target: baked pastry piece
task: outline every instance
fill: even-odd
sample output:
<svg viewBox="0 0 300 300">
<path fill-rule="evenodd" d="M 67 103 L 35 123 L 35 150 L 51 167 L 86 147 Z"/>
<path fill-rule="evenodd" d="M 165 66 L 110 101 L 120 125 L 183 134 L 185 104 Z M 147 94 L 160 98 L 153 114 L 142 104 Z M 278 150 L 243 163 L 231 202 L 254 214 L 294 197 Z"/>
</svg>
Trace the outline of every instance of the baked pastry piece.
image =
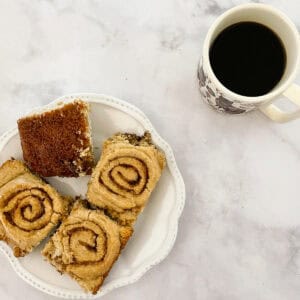
<svg viewBox="0 0 300 300">
<path fill-rule="evenodd" d="M 104 209 L 106 213 L 120 224 L 125 225 L 132 225 L 135 221 L 138 215 L 146 204 L 151 193 L 154 189 L 163 169 L 165 165 L 165 155 L 153 145 L 150 133 L 146 132 L 143 136 L 138 136 L 134 134 L 116 134 L 104 142 L 101 158 L 96 167 L 89 182 L 87 196 L 89 202 L 99 207 Z"/>
<path fill-rule="evenodd" d="M 93 158 L 91 138 L 88 114 L 89 108 L 88 104 L 80 100 L 75 101 L 67 104 L 60 104 L 58 107 L 40 114 L 35 114 L 19 119 L 18 124 L 19 131 L 23 153 L 23 157 L 26 163 L 32 171 L 42 176 L 51 176 L 74 177 L 91 174 L 93 165 Z"/>
<path fill-rule="evenodd" d="M 31 173 L 27 167 L 20 161 L 16 160 L 8 160 L 0 168 L 0 239 L 5 241 L 13 248 L 15 257 L 23 256 L 33 250 L 52 230 L 68 212 L 68 199 L 61 197 L 54 188 L 44 182 L 39 178 Z"/>
<path fill-rule="evenodd" d="M 75 203 L 71 212 L 68 218 L 64 220 L 58 230 L 46 245 L 42 252 L 47 259 L 59 272 L 68 274 L 73 278 L 86 290 L 95 294 L 99 289 L 119 255 L 121 250 L 125 245 L 132 233 L 132 228 L 120 226 L 104 214 L 103 211 L 90 209 L 87 202 L 80 200 Z"/>
</svg>

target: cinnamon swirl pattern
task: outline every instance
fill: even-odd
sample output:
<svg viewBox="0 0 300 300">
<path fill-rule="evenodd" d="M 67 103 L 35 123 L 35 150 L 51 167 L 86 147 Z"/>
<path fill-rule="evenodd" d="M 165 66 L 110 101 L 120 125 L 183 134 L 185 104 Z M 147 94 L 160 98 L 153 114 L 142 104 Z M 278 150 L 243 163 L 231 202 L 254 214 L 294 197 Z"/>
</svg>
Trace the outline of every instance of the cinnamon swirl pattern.
<svg viewBox="0 0 300 300">
<path fill-rule="evenodd" d="M 112 220 L 99 210 L 93 210 L 87 207 L 87 202 L 79 200 L 75 203 L 69 217 L 65 219 L 56 233 L 46 245 L 42 252 L 49 262 L 56 267 L 59 272 L 68 274 L 73 278 L 86 290 L 95 294 L 99 289 L 114 263 L 117 259 L 121 250 L 125 245 L 132 233 L 131 227 L 124 227 L 119 225 Z"/>
<path fill-rule="evenodd" d="M 138 215 L 147 203 L 149 197 L 161 175 L 161 173 L 165 165 L 165 155 L 153 145 L 150 133 L 146 132 L 143 136 L 138 136 L 134 134 L 116 134 L 104 142 L 101 158 L 96 167 L 92 175 L 88 188 L 87 197 L 89 202 L 105 210 L 108 215 L 114 219 L 120 224 L 125 225 L 132 225 L 135 221 Z"/>
<path fill-rule="evenodd" d="M 20 161 L 16 160 L 9 160 L 2 165 L 0 169 L 0 239 L 4 240 L 13 248 L 15 256 L 23 256 L 33 250 L 51 231 L 67 213 L 68 209 L 68 200 L 60 196 L 54 188 L 44 182 L 39 178 L 31 173 L 27 167 Z"/>
</svg>

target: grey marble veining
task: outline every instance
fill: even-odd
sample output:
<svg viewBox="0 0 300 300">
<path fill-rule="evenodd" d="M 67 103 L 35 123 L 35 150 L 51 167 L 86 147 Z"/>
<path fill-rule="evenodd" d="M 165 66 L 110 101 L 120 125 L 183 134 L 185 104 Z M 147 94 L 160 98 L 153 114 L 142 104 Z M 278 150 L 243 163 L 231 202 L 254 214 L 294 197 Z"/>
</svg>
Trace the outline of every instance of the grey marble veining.
<svg viewBox="0 0 300 300">
<path fill-rule="evenodd" d="M 197 87 L 196 70 L 205 34 L 213 20 L 225 10 L 244 1 L 230 0 L 161 0 L 145 1 L 136 0 L 70 1 L 51 0 L 29 1 L 0 1 L 0 92 L 1 96 L 0 133 L 15 126 L 17 118 L 37 105 L 43 105 L 64 94 L 78 92 L 93 92 L 109 94 L 126 100 L 136 105 L 146 113 L 160 133 L 173 147 L 177 161 L 185 180 L 187 193 L 186 205 L 180 223 L 177 241 L 171 253 L 161 264 L 150 271 L 137 283 L 114 291 L 102 299 L 132 299 L 267 300 L 298 300 L 300 296 L 300 121 L 280 125 L 271 122 L 258 112 L 250 113 L 244 116 L 231 116 L 218 114 L 201 101 Z M 16 276 L 6 259 L 0 255 L 0 299 L 55 299 L 33 289 Z M 300 29 L 300 1 L 271 0 L 266 2 L 284 10 Z M 300 72 L 297 80 L 300 84 Z"/>
</svg>

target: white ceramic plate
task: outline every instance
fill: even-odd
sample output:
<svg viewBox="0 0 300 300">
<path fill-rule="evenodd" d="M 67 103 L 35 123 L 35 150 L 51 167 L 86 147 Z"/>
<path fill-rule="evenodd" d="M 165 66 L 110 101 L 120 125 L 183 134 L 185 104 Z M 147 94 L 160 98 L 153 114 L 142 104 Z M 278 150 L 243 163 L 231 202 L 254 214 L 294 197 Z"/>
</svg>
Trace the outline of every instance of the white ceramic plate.
<svg viewBox="0 0 300 300">
<path fill-rule="evenodd" d="M 154 142 L 165 152 L 167 160 L 167 166 L 147 206 L 135 225 L 135 233 L 128 243 L 97 295 L 86 294 L 77 284 L 66 275 L 60 275 L 51 265 L 44 261 L 40 253 L 45 242 L 26 257 L 18 259 L 13 256 L 12 251 L 4 242 L 0 242 L 0 249 L 7 257 L 18 275 L 29 284 L 42 291 L 51 295 L 69 299 L 96 299 L 114 289 L 135 282 L 149 269 L 163 260 L 168 254 L 173 246 L 176 237 L 179 218 L 185 202 L 185 187 L 171 148 L 157 133 L 148 119 L 140 110 L 124 101 L 104 95 L 90 94 L 74 94 L 59 98 L 45 107 L 34 110 L 36 112 L 55 106 L 60 102 L 67 102 L 78 98 L 87 101 L 91 104 L 91 117 L 93 141 L 96 152 L 96 158 L 98 160 L 102 141 L 118 131 L 142 134 L 146 129 L 151 132 Z M 17 128 L 3 134 L 0 140 L 0 164 L 12 157 L 22 160 L 22 152 Z M 54 177 L 46 179 L 61 192 L 65 194 L 78 195 L 85 195 L 88 176 L 80 178 L 62 178 Z"/>
</svg>

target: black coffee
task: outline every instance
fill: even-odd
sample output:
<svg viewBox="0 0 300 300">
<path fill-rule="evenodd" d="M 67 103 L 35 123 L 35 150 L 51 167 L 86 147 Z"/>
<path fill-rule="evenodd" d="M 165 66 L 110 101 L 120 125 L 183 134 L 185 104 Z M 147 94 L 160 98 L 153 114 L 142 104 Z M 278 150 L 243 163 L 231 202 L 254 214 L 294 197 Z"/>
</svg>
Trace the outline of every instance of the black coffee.
<svg viewBox="0 0 300 300">
<path fill-rule="evenodd" d="M 223 85 L 232 91 L 239 94 L 247 96 L 259 96 L 267 93 L 274 88 L 281 78 L 284 72 L 286 61 L 286 56 L 285 49 L 280 39 L 272 30 L 261 24 L 253 22 L 241 22 L 232 25 L 223 30 L 217 37 L 211 46 L 209 55 L 212 68 L 216 76 Z"/>
</svg>

